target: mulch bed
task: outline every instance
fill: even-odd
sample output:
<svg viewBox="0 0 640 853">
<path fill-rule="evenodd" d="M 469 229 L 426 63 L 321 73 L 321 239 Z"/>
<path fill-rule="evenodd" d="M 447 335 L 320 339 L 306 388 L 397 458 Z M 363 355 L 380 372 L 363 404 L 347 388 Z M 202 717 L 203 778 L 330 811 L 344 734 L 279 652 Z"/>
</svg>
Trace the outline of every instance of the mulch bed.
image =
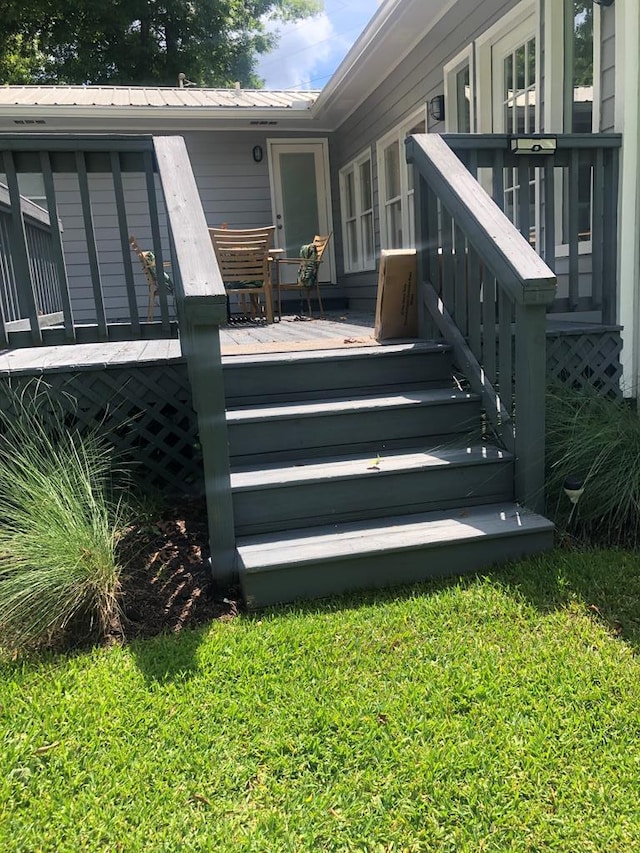
<svg viewBox="0 0 640 853">
<path fill-rule="evenodd" d="M 236 617 L 241 607 L 240 589 L 218 590 L 213 587 L 207 552 L 208 534 L 204 500 L 185 500 L 161 511 L 158 515 L 131 527 L 121 544 L 120 558 L 124 568 L 122 579 L 123 637 L 118 638 L 125 641 L 169 632 L 173 633 L 217 619 L 227 620 Z"/>
</svg>

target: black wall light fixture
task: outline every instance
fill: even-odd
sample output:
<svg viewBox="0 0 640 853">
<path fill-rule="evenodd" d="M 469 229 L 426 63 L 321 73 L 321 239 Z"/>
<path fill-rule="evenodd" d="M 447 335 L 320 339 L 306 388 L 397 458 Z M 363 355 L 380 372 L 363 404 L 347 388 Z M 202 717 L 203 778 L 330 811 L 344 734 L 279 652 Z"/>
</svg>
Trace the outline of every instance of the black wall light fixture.
<svg viewBox="0 0 640 853">
<path fill-rule="evenodd" d="M 445 102 L 444 95 L 437 95 L 429 101 L 429 112 L 432 118 L 437 121 L 443 121 L 445 117 Z"/>
<path fill-rule="evenodd" d="M 252 150 L 253 160 L 257 163 L 261 162 L 263 158 L 263 148 L 259 145 L 255 145 Z"/>
<path fill-rule="evenodd" d="M 614 0 L 595 0 L 593 1 L 599 5 L 606 7 L 613 5 Z"/>
</svg>

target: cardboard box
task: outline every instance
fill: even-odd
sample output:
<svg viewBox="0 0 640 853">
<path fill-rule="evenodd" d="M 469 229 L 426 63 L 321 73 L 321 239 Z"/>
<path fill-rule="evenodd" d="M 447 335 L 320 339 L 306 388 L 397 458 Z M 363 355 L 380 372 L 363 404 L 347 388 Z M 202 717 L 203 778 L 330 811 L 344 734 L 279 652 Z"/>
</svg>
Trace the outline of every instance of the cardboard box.
<svg viewBox="0 0 640 853">
<path fill-rule="evenodd" d="M 418 316 L 417 312 L 416 271 L 417 255 L 416 250 L 382 250 L 380 262 L 375 321 L 375 340 L 382 340 L 394 338 L 413 338 L 418 336 Z"/>
</svg>

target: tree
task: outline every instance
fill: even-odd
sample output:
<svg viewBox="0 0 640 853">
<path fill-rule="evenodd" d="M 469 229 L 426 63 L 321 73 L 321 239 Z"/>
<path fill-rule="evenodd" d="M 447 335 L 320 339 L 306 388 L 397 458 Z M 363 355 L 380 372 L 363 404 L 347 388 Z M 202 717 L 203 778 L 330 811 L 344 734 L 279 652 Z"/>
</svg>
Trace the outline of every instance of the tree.
<svg viewBox="0 0 640 853">
<path fill-rule="evenodd" d="M 99 3 L 89 3 L 84 0 L 5 0 L 0 28 L 0 83 L 121 84 L 150 84 L 176 86 L 180 72 L 201 86 L 231 86 L 235 80 L 246 86 L 260 86 L 255 70 L 256 56 L 275 47 L 276 38 L 267 32 L 264 23 L 267 19 L 295 20 L 315 14 L 321 9 L 321 0 L 103 0 Z"/>
<path fill-rule="evenodd" d="M 573 86 L 593 86 L 593 0 L 574 0 L 573 7 L 574 36 L 573 49 Z"/>
</svg>

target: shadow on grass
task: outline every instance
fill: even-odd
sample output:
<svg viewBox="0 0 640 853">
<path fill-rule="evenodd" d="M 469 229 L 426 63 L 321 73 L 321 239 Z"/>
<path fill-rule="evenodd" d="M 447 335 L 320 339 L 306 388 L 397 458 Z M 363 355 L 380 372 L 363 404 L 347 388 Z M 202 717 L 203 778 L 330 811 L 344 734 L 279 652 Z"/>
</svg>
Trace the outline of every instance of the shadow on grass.
<svg viewBox="0 0 640 853">
<path fill-rule="evenodd" d="M 208 629 L 207 625 L 196 628 L 187 629 L 177 634 L 165 634 L 131 643 L 130 647 L 138 667 L 147 683 L 185 682 L 198 673 L 198 651 Z"/>
<path fill-rule="evenodd" d="M 491 573 L 491 577 L 508 590 L 515 591 L 543 612 L 563 607 L 573 601 L 581 602 L 594 617 L 610 630 L 613 635 L 625 640 L 636 651 L 640 651 L 640 554 L 620 549 L 575 549 L 558 547 L 554 551 L 517 563 L 509 564 Z"/>
<path fill-rule="evenodd" d="M 615 636 L 624 640 L 636 651 L 640 651 L 640 554 L 620 549 L 583 549 L 558 547 L 551 552 L 467 575 L 436 578 L 414 585 L 350 593 L 335 598 L 295 603 L 268 610 L 273 613 L 324 613 L 367 606 L 382 606 L 389 602 L 418 595 L 431 595 L 453 587 L 469 587 L 480 577 L 487 577 L 504 589 L 507 594 L 519 596 L 544 613 L 565 607 L 572 602 L 582 603 L 590 614 Z"/>
<path fill-rule="evenodd" d="M 419 584 L 383 589 L 358 591 L 332 598 L 297 602 L 238 617 L 246 621 L 259 620 L 266 615 L 284 617 L 305 614 L 326 614 L 367 607 L 381 607 L 391 602 L 421 595 L 432 595 L 454 587 L 467 588 L 476 583 L 479 577 L 487 577 L 508 595 L 516 596 L 531 604 L 544 614 L 565 607 L 572 602 L 582 604 L 590 615 L 614 636 L 624 640 L 636 651 L 640 651 L 640 555 L 629 551 L 610 549 L 571 549 L 559 547 L 552 552 L 473 574 L 436 578 Z M 198 672 L 198 650 L 210 627 L 210 623 L 175 634 L 167 634 L 132 643 L 131 647 L 137 663 L 147 682 L 185 681 Z"/>
</svg>

